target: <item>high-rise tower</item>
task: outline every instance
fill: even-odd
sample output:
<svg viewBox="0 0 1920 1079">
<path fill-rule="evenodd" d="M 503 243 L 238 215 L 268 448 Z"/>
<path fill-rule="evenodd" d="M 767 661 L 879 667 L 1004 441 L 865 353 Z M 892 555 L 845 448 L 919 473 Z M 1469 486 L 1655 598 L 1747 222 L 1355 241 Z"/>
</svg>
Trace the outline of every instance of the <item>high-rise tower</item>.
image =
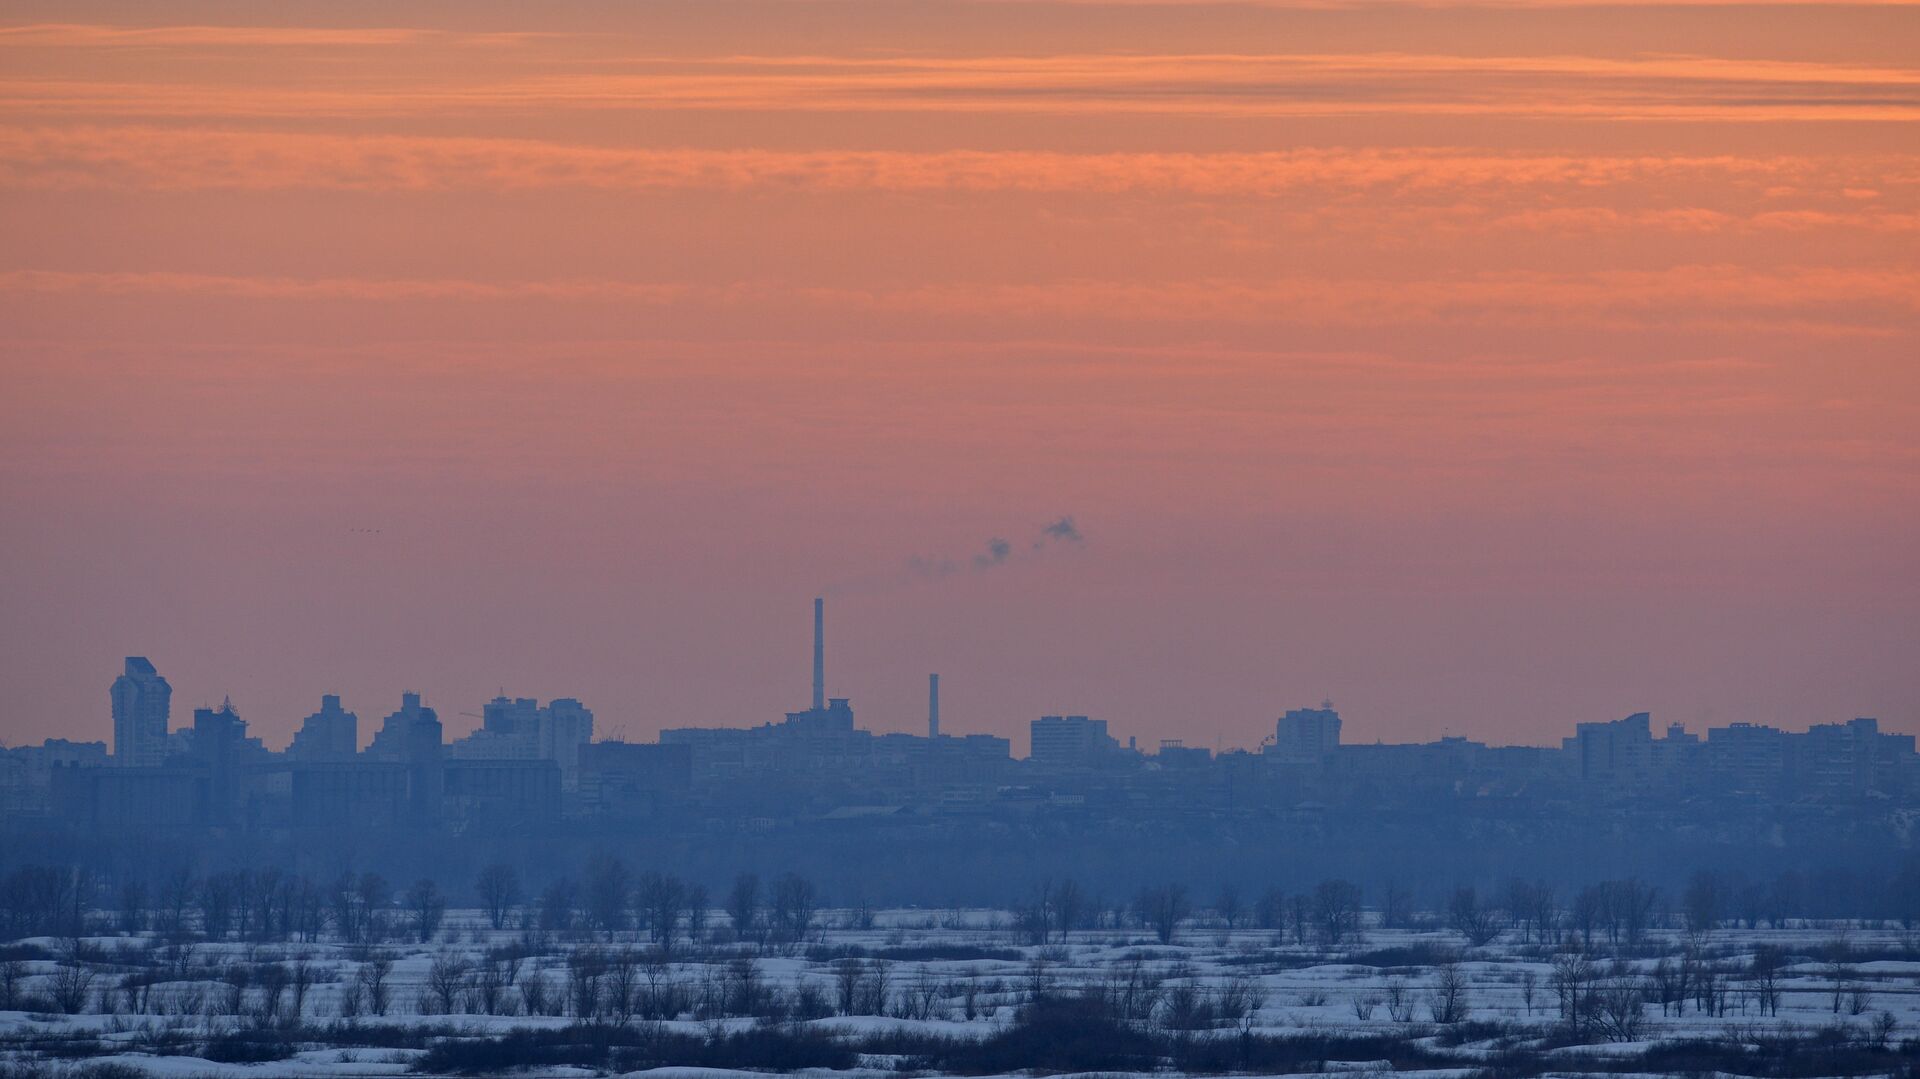
<svg viewBox="0 0 1920 1079">
<path fill-rule="evenodd" d="M 110 690 L 114 731 L 114 757 L 120 766 L 159 766 L 166 756 L 169 728 L 171 686 L 146 657 L 126 657 L 123 675 L 114 681 Z"/>
</svg>

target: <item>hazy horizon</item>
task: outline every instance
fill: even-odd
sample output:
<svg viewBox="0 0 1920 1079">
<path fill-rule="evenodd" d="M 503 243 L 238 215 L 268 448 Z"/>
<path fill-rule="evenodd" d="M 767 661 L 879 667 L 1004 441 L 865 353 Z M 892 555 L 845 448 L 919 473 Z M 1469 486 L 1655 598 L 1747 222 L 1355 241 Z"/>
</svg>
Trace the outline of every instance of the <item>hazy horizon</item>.
<svg viewBox="0 0 1920 1079">
<path fill-rule="evenodd" d="M 829 591 L 829 686 L 874 730 L 919 730 L 928 671 L 942 673 L 947 730 L 1024 737 L 1033 716 L 1084 712 L 1126 737 L 1254 746 L 1283 709 L 1334 699 L 1352 740 L 1554 743 L 1576 723 L 1650 710 L 1658 723 L 1804 725 L 1874 715 L 1889 731 L 1920 732 L 1920 78 L 1910 5 L 958 3 L 847 3 L 561 5 L 530 11 L 344 4 L 13 4 L 0 34 L 0 651 L 0 738 L 109 737 L 108 687 L 126 655 L 149 655 L 177 688 L 176 723 L 229 693 L 256 733 L 279 745 L 329 691 L 375 724 L 408 688 L 425 691 L 455 732 L 494 694 L 581 698 L 606 734 L 646 741 L 661 726 L 758 724 L 806 703 L 808 600 Z M 1031 546 L 1065 515 L 1084 539 Z"/>
</svg>

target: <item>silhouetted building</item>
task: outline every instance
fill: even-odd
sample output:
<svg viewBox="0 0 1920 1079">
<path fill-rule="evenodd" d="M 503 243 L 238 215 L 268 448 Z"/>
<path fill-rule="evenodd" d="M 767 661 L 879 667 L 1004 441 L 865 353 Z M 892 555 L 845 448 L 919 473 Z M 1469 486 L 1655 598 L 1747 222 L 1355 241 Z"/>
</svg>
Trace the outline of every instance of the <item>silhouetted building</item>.
<svg viewBox="0 0 1920 1079">
<path fill-rule="evenodd" d="M 685 744 L 645 744 L 608 741 L 584 745 L 580 753 L 579 805 L 582 816 L 624 819 L 655 817 L 671 802 L 685 800 L 692 783 L 692 747 Z"/>
<path fill-rule="evenodd" d="M 417 755 L 420 749 L 428 744 L 438 747 L 442 741 L 442 726 L 434 709 L 422 705 L 420 693 L 404 692 L 401 708 L 385 717 L 382 726 L 365 752 L 368 757 L 376 760 L 405 761 Z"/>
<path fill-rule="evenodd" d="M 1903 793 L 1904 777 L 1900 763 L 1914 754 L 1914 736 L 1881 733 L 1874 718 L 1857 718 L 1845 724 L 1821 724 L 1810 726 L 1805 735 L 1797 738 L 1792 765 L 1794 793 L 1834 799 L 1852 799 L 1874 794 L 1889 796 Z"/>
<path fill-rule="evenodd" d="M 1323 764 L 1333 756 L 1340 744 L 1341 720 L 1339 714 L 1328 703 L 1318 709 L 1290 709 L 1276 723 L 1274 742 L 1266 748 L 1267 757 L 1280 764 Z"/>
<path fill-rule="evenodd" d="M 203 823 L 208 778 L 202 770 L 184 766 L 155 766 L 90 768 L 62 765 L 53 769 L 51 786 L 52 802 L 57 819 L 72 825 L 114 834 L 189 827 Z"/>
<path fill-rule="evenodd" d="M 559 767 L 554 761 L 542 759 L 470 759 L 444 761 L 440 775 L 439 802 L 433 809 L 433 817 L 470 827 L 519 828 L 551 821 L 559 817 L 561 792 Z"/>
<path fill-rule="evenodd" d="M 1649 714 L 1642 711 L 1617 721 L 1578 723 L 1574 737 L 1563 739 L 1563 750 L 1574 758 L 1576 776 L 1581 780 L 1604 787 L 1634 789 L 1646 786 L 1653 778 L 1654 753 Z"/>
<path fill-rule="evenodd" d="M 172 687 L 146 657 L 126 657 L 123 674 L 114 681 L 110 690 L 114 731 L 114 756 L 116 764 L 126 767 L 146 767 L 162 765 L 167 755 Z"/>
<path fill-rule="evenodd" d="M 1772 796 L 1784 794 L 1787 784 L 1790 736 L 1780 729 L 1737 721 L 1727 727 L 1708 729 L 1705 755 L 1710 783 L 1717 792 Z"/>
<path fill-rule="evenodd" d="M 55 768 L 62 766 L 96 768 L 105 767 L 111 762 L 104 742 L 74 742 L 63 739 L 47 739 L 39 746 L 0 747 L 0 821 L 47 817 L 52 813 L 51 777 Z"/>
<path fill-rule="evenodd" d="M 1212 760 L 1212 752 L 1203 747 L 1191 747 L 1176 739 L 1164 739 L 1160 743 L 1154 760 L 1164 769 L 1192 770 L 1206 767 Z"/>
<path fill-rule="evenodd" d="M 360 760 L 348 761 L 303 762 L 293 766 L 291 781 L 291 820 L 296 827 L 332 830 L 379 829 L 395 827 L 407 821 L 411 804 L 409 767 L 401 762 Z"/>
<path fill-rule="evenodd" d="M 286 752 L 289 760 L 304 761 L 350 760 L 358 753 L 358 722 L 356 713 L 343 710 L 338 695 L 323 695 L 320 710 L 306 717 Z"/>
<path fill-rule="evenodd" d="M 251 818 L 247 812 L 249 767 L 265 764 L 266 752 L 259 740 L 248 737 L 246 724 L 233 708 L 230 700 L 224 700 L 218 709 L 207 708 L 195 709 L 190 746 L 183 760 L 204 779 L 196 814 L 197 822 L 213 826 L 229 826 L 246 822 Z"/>
<path fill-rule="evenodd" d="M 575 699 L 559 697 L 542 708 L 536 699 L 499 696 L 483 706 L 483 727 L 449 746 L 449 755 L 455 759 L 488 760 L 549 760 L 559 765 L 563 789 L 572 791 L 578 788 L 580 749 L 592 740 L 594 714 Z"/>
<path fill-rule="evenodd" d="M 1042 716 L 1030 722 L 1030 760 L 1039 765 L 1071 768 L 1092 766 L 1112 757 L 1119 749 L 1117 741 L 1109 735 L 1106 720 L 1093 720 L 1084 715 Z"/>
</svg>

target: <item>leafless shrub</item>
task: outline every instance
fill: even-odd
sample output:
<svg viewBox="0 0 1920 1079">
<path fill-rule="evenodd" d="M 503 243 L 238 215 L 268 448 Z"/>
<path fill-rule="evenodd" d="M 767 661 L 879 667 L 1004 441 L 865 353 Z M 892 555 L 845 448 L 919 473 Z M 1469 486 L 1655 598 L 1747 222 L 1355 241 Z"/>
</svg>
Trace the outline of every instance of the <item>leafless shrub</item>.
<svg viewBox="0 0 1920 1079">
<path fill-rule="evenodd" d="M 1414 1007 L 1413 997 L 1406 984 L 1398 979 L 1389 979 L 1383 997 L 1391 1020 L 1398 1023 L 1412 1022 Z"/>
<path fill-rule="evenodd" d="M 358 977 L 367 1010 L 375 1016 L 385 1016 L 391 1006 L 391 988 L 388 982 L 394 962 L 386 956 L 375 956 L 362 965 Z"/>
<path fill-rule="evenodd" d="M 47 991 L 56 1008 L 67 1014 L 78 1014 L 84 1009 L 91 993 L 95 975 L 90 969 L 76 965 L 61 965 L 47 982 Z"/>
<path fill-rule="evenodd" d="M 1457 962 L 1446 962 L 1437 967 L 1435 984 L 1428 994 L 1428 1006 L 1434 1022 L 1445 1025 L 1459 1022 L 1465 1019 L 1468 1013 L 1467 981 L 1464 971 Z"/>
</svg>

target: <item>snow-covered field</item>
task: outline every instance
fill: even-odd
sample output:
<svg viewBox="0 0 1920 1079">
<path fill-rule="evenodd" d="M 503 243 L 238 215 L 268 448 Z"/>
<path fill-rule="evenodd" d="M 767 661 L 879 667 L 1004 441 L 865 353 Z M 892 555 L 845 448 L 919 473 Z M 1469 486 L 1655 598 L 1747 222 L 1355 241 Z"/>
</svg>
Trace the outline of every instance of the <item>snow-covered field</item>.
<svg viewBox="0 0 1920 1079">
<path fill-rule="evenodd" d="M 739 945 L 724 928 L 698 945 L 683 938 L 664 951 L 636 931 L 548 933 L 491 927 L 478 911 L 452 911 L 431 942 L 167 942 L 148 935 L 32 939 L 0 946 L 0 1049 L 0 1075 L 349 1076 L 419 1074 L 433 1046 L 531 1030 L 613 1030 L 709 1040 L 773 1025 L 858 1045 L 857 1071 L 914 1070 L 914 1038 L 987 1039 L 1010 1031 L 1028 1001 L 1097 998 L 1121 1027 L 1178 1039 L 1223 1041 L 1262 1035 L 1325 1036 L 1337 1042 L 1301 1070 L 1466 1074 L 1517 1048 L 1564 1075 L 1612 1058 L 1625 1074 L 1659 1044 L 1693 1039 L 1740 1047 L 1763 1062 L 1779 1037 L 1891 1050 L 1911 1067 L 1920 1057 L 1920 957 L 1915 936 L 1896 927 L 1826 924 L 1687 933 L 1656 929 L 1635 949 L 1597 945 L 1587 960 L 1509 935 L 1478 948 L 1447 928 L 1367 929 L 1334 947 L 1259 929 L 1190 920 L 1167 945 L 1142 928 L 1083 930 L 1039 946 L 1016 934 L 1012 916 L 998 912 L 891 910 L 864 917 L 828 910 L 797 945 Z M 596 1067 L 539 1066 L 536 1075 L 608 1074 L 619 1054 Z M 711 1068 L 669 1068 L 654 1074 L 722 1074 Z M 897 1052 L 869 1051 L 893 1035 Z"/>
</svg>

